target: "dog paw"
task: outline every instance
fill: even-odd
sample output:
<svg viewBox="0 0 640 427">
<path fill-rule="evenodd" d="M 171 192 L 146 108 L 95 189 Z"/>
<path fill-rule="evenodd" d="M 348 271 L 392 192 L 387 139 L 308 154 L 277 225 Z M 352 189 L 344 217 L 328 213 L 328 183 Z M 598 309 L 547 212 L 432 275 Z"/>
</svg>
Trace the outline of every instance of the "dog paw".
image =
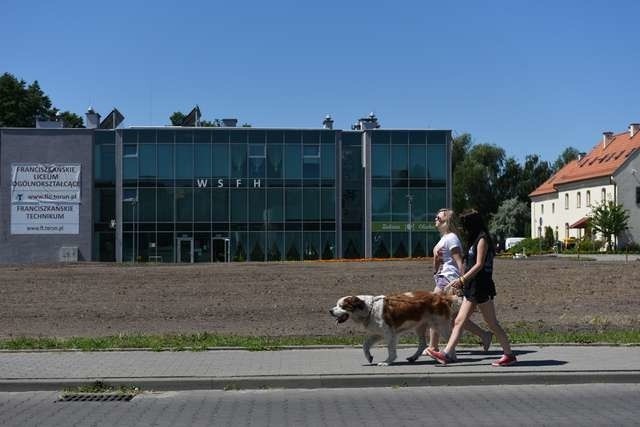
<svg viewBox="0 0 640 427">
<path fill-rule="evenodd" d="M 389 363 L 387 362 L 380 362 L 376 365 L 382 367 L 389 366 Z"/>
</svg>

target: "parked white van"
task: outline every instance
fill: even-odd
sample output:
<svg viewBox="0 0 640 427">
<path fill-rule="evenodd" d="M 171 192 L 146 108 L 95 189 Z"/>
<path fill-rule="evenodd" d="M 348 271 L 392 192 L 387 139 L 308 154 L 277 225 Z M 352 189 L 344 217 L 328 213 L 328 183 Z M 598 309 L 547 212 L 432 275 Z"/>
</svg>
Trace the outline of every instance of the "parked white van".
<svg viewBox="0 0 640 427">
<path fill-rule="evenodd" d="M 524 237 L 507 237 L 505 241 L 505 250 L 509 250 L 509 249 L 525 239 Z"/>
</svg>

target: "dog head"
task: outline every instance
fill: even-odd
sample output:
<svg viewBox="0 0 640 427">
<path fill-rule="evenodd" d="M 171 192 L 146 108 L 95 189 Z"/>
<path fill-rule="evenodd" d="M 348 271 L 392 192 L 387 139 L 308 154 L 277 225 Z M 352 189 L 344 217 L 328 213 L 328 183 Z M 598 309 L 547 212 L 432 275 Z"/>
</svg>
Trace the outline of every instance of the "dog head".
<svg viewBox="0 0 640 427">
<path fill-rule="evenodd" d="M 346 296 L 339 299 L 334 307 L 329 310 L 330 314 L 336 319 L 336 323 L 339 324 L 345 322 L 352 315 L 356 319 L 366 317 L 369 310 L 365 301 L 357 296 Z"/>
</svg>

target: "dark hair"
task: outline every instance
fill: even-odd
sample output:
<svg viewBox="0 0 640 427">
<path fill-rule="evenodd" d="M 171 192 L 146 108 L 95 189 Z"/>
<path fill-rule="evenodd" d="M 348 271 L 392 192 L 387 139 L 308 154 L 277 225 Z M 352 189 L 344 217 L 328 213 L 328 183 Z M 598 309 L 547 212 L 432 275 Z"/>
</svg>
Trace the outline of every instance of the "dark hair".
<svg viewBox="0 0 640 427">
<path fill-rule="evenodd" d="M 464 232 L 467 246 L 471 247 L 483 232 L 487 240 L 488 247 L 493 251 L 493 242 L 482 217 L 478 211 L 474 209 L 472 209 L 462 213 L 459 218 L 460 223 Z"/>
</svg>

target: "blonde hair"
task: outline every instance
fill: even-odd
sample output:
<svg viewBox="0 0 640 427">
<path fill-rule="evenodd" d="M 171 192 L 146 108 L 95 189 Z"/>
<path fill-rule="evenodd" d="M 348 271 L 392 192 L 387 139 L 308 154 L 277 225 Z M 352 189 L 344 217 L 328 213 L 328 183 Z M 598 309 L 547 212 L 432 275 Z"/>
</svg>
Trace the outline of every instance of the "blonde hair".
<svg viewBox="0 0 640 427">
<path fill-rule="evenodd" d="M 458 235 L 458 231 L 455 223 L 456 221 L 456 217 L 455 213 L 452 209 L 446 208 L 442 208 L 436 213 L 438 214 L 442 213 L 443 215 L 447 233 L 453 233 Z"/>
</svg>

